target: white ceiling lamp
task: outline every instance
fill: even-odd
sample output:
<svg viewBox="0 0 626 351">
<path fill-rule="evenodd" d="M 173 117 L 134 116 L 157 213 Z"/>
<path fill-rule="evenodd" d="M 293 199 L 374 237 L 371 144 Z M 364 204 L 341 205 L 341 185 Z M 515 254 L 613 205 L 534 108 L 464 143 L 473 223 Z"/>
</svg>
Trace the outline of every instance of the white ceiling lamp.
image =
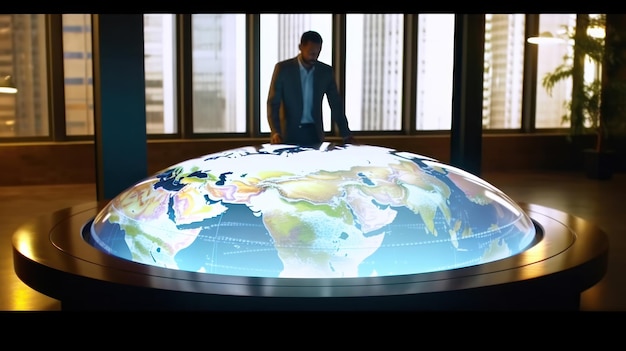
<svg viewBox="0 0 626 351">
<path fill-rule="evenodd" d="M 531 37 L 527 38 L 527 42 L 533 44 L 561 44 L 566 43 L 566 40 L 562 38 L 554 36 L 552 32 L 546 31 L 547 32 L 542 32 L 539 36 L 535 37 Z"/>
<path fill-rule="evenodd" d="M 0 75 L 0 93 L 14 94 L 18 91 L 14 83 L 11 75 Z"/>
</svg>

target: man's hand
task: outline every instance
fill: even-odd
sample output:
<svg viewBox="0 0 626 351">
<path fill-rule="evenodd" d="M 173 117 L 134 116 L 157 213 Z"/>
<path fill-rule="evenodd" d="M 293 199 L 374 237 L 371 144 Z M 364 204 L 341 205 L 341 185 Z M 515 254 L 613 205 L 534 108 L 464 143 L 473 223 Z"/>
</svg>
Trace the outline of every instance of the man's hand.
<svg viewBox="0 0 626 351">
<path fill-rule="evenodd" d="M 355 138 L 351 135 L 345 137 L 343 137 L 342 140 L 344 144 L 355 144 L 356 142 Z"/>
<path fill-rule="evenodd" d="M 281 144 L 282 142 L 282 137 L 280 134 L 276 133 L 272 133 L 270 139 L 270 143 L 273 144 Z"/>
</svg>

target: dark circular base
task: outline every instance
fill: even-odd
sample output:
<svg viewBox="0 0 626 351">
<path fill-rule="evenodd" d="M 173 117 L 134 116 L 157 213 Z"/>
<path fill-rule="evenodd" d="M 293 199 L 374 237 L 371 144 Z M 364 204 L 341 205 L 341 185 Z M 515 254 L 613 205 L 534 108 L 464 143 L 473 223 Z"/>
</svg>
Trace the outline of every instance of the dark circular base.
<svg viewBox="0 0 626 351">
<path fill-rule="evenodd" d="M 519 204 L 534 221 L 538 234 L 534 245 L 520 254 L 501 260 L 465 268 L 411 275 L 357 278 L 269 278 L 228 276 L 175 270 L 146 265 L 118 258 L 96 249 L 85 241 L 82 233 L 104 204 L 94 202 L 61 210 L 22 225 L 13 236 L 14 269 L 19 278 L 32 288 L 61 301 L 63 310 L 155 310 L 332 311 L 379 310 L 383 311 L 432 310 L 575 310 L 579 308 L 580 293 L 597 283 L 606 273 L 608 254 L 608 238 L 599 228 L 580 218 L 553 209 L 532 204 Z"/>
</svg>

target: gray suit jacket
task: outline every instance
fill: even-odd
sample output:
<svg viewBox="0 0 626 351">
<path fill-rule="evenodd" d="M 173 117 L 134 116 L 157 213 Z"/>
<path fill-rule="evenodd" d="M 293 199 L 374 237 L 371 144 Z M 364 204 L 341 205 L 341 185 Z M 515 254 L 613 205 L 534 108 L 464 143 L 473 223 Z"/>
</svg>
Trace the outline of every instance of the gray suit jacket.
<svg viewBox="0 0 626 351">
<path fill-rule="evenodd" d="M 294 134 L 294 130 L 298 128 L 302 115 L 303 102 L 298 59 L 294 57 L 277 63 L 274 69 L 267 101 L 267 117 L 272 133 L 279 133 L 285 142 L 289 141 L 289 136 Z M 322 115 L 322 105 L 324 93 L 326 94 L 331 110 L 331 119 L 342 137 L 346 137 L 350 135 L 344 104 L 337 87 L 332 66 L 317 61 L 314 72 L 313 107 L 312 115 L 317 129 L 320 142 L 324 141 L 325 136 Z"/>
</svg>

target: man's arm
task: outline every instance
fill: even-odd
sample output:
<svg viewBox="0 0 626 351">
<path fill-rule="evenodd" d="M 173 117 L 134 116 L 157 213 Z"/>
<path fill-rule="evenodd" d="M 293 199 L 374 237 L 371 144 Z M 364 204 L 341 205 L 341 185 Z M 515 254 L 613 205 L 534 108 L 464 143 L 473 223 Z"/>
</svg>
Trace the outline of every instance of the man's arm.
<svg viewBox="0 0 626 351">
<path fill-rule="evenodd" d="M 352 135 L 348 125 L 348 121 L 345 112 L 345 106 L 342 98 L 339 93 L 332 69 L 330 69 L 331 78 L 327 89 L 326 94 L 331 110 L 331 119 L 336 125 L 344 143 L 354 143 L 355 139 Z"/>
<path fill-rule="evenodd" d="M 283 82 L 280 76 L 280 70 L 281 68 L 279 63 L 277 63 L 274 68 L 269 90 L 267 101 L 267 116 L 269 125 L 271 132 L 270 142 L 274 144 L 282 142 L 281 128 L 280 121 L 279 111 L 282 99 Z"/>
</svg>

